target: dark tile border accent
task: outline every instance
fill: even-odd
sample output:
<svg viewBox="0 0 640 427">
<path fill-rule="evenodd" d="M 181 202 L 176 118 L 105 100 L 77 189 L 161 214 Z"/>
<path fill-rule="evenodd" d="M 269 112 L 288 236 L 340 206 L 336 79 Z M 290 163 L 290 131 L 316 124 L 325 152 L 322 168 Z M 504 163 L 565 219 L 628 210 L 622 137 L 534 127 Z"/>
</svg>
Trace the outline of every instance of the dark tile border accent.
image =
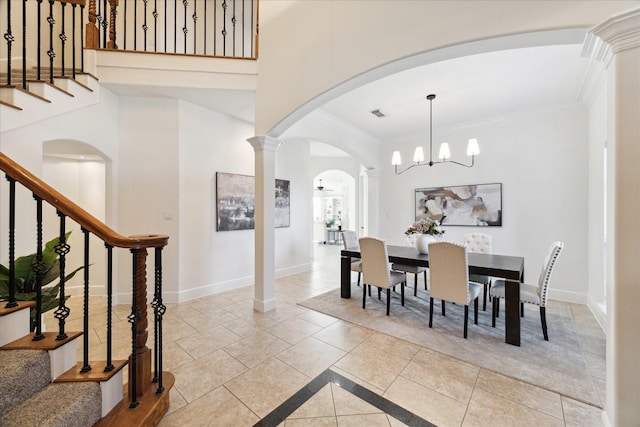
<svg viewBox="0 0 640 427">
<path fill-rule="evenodd" d="M 272 427 L 277 426 L 281 423 L 291 414 L 325 386 L 330 383 L 334 383 L 355 396 L 365 401 L 398 420 L 411 427 L 436 427 L 435 425 L 412 413 L 392 402 L 335 372 L 328 368 L 304 387 L 262 419 L 256 423 L 253 427 Z"/>
</svg>

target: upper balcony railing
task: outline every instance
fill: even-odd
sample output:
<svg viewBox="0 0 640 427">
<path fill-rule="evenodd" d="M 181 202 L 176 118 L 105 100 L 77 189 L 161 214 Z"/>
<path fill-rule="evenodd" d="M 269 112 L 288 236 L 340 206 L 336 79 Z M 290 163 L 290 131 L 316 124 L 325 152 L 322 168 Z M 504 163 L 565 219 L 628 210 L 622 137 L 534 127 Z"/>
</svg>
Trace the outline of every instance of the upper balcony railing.
<svg viewBox="0 0 640 427">
<path fill-rule="evenodd" d="M 26 90 L 30 80 L 47 81 L 53 84 L 56 77 L 75 77 L 76 73 L 84 72 L 84 48 L 98 49 L 255 59 L 258 55 L 258 0 L 18 0 L 0 0 L 0 86 L 20 86 Z"/>
</svg>

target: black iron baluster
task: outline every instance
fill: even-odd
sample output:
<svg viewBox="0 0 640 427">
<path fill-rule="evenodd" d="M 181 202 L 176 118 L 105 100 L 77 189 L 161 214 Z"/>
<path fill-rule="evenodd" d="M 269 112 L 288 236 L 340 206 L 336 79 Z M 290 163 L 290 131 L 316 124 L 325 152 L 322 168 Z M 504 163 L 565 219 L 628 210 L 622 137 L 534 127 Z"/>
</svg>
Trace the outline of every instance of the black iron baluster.
<svg viewBox="0 0 640 427">
<path fill-rule="evenodd" d="M 27 54 L 26 21 L 26 4 L 27 0 L 23 0 L 22 5 L 22 88 L 26 90 L 27 88 L 26 78 L 27 66 L 26 58 Z"/>
<path fill-rule="evenodd" d="M 154 299 L 151 305 L 154 309 L 154 357 L 155 361 L 153 382 L 158 382 L 157 393 L 162 393 L 164 389 L 162 382 L 162 362 L 163 358 L 162 325 L 162 320 L 167 308 L 163 303 L 162 296 L 162 248 L 155 248 L 155 276 Z"/>
<path fill-rule="evenodd" d="M 72 5 L 72 76 L 75 81 L 76 78 L 76 48 L 77 50 L 76 41 L 76 5 L 74 2 Z"/>
<path fill-rule="evenodd" d="M 252 1 L 251 6 L 251 57 L 255 57 L 254 44 L 255 38 L 257 34 L 256 28 L 256 24 L 254 20 L 254 6 L 257 0 L 256 1 Z"/>
<path fill-rule="evenodd" d="M 100 1 L 96 0 L 97 7 L 96 16 L 96 20 L 98 39 L 98 47 L 102 46 L 102 48 L 106 48 L 106 41 L 103 36 L 102 38 L 102 44 L 100 42 L 101 35 L 100 33 L 101 23 L 103 18 L 102 13 L 102 5 Z"/>
<path fill-rule="evenodd" d="M 16 38 L 12 35 L 11 22 L 11 1 L 7 1 L 7 30 L 4 35 L 4 39 L 6 40 L 7 44 L 7 85 L 11 87 L 11 67 L 12 49 L 12 45 Z"/>
<path fill-rule="evenodd" d="M 147 32 L 148 28 L 147 21 L 147 10 L 148 0 L 143 0 L 144 6 L 144 19 L 142 28 L 144 33 L 144 50 L 146 53 L 147 49 Z"/>
<path fill-rule="evenodd" d="M 62 21 L 61 28 L 61 33 L 59 34 L 59 38 L 61 41 L 61 56 L 62 74 L 63 78 L 65 75 L 65 47 L 67 38 L 65 32 L 65 12 L 66 2 L 61 2 L 61 17 Z"/>
<path fill-rule="evenodd" d="M 107 326 L 107 357 L 106 366 L 104 370 L 105 372 L 109 372 L 113 370 L 114 366 L 112 362 L 112 305 L 113 283 L 113 246 L 105 244 L 107 251 Z"/>
<path fill-rule="evenodd" d="M 137 398 L 137 364 L 136 341 L 136 336 L 137 326 L 139 318 L 139 314 L 136 309 L 137 307 L 137 291 L 138 271 L 136 250 L 132 249 L 131 252 L 133 254 L 132 295 L 132 309 L 130 314 L 128 317 L 128 321 L 131 325 L 132 337 L 132 350 L 130 360 L 130 372 L 129 376 L 130 380 L 130 395 L 131 401 L 129 407 L 134 408 L 139 405 Z"/>
<path fill-rule="evenodd" d="M 65 332 L 65 323 L 71 310 L 66 305 L 65 287 L 66 281 L 65 277 L 66 263 L 66 255 L 70 252 L 70 247 L 66 240 L 66 235 L 65 224 L 66 216 L 58 210 L 57 213 L 60 218 L 60 229 L 58 242 L 54 249 L 54 250 L 59 257 L 59 277 L 60 281 L 59 294 L 59 301 L 58 308 L 54 311 L 54 316 L 58 321 L 59 332 L 55 340 L 63 340 L 67 338 L 67 334 Z"/>
<path fill-rule="evenodd" d="M 103 47 L 106 48 L 108 47 L 108 41 L 107 32 L 109 20 L 107 19 L 108 15 L 109 17 L 107 5 L 107 0 L 103 0 L 103 3 L 104 17 L 101 23 L 103 32 Z"/>
<path fill-rule="evenodd" d="M 124 5 L 124 13 L 123 24 L 124 30 L 123 45 L 123 49 L 126 50 L 127 32 L 127 0 L 122 0 Z"/>
<path fill-rule="evenodd" d="M 194 11 L 192 15 L 193 23 L 194 34 L 193 45 L 193 54 L 197 54 L 196 49 L 197 29 L 197 22 L 198 18 L 197 11 L 197 0 L 194 0 Z"/>
<path fill-rule="evenodd" d="M 206 50 L 207 32 L 207 0 L 205 0 L 204 3 L 204 24 L 203 22 L 204 27 L 203 32 L 204 30 L 203 45 L 203 54 L 207 55 L 206 54 Z"/>
<path fill-rule="evenodd" d="M 214 45 L 213 54 L 215 57 L 217 50 L 217 6 L 216 1 L 218 0 L 214 0 L 214 20 L 213 24 L 214 28 L 213 33 L 213 43 Z"/>
<path fill-rule="evenodd" d="M 53 13 L 54 0 L 49 0 L 49 15 L 47 21 L 49 24 L 49 42 L 50 40 L 49 50 L 46 52 L 49 57 L 49 82 L 53 85 L 53 69 L 55 54 L 53 44 L 53 31 L 55 22 L 54 18 Z"/>
<path fill-rule="evenodd" d="M 83 321 L 83 365 L 80 372 L 84 373 L 89 371 L 92 369 L 89 363 L 89 231 L 83 228 L 81 228 L 84 238 L 84 267 L 83 271 L 84 275 Z"/>
<path fill-rule="evenodd" d="M 41 29 L 42 23 L 41 14 L 42 0 L 37 0 L 37 53 L 36 51 L 37 59 L 37 80 L 41 80 L 41 37 L 42 37 L 41 33 Z"/>
<path fill-rule="evenodd" d="M 232 47 L 233 45 L 232 52 L 233 56 L 236 56 L 236 20 L 237 22 L 236 15 L 236 0 L 232 0 L 233 8 L 232 7 L 233 13 L 231 21 L 233 27 L 232 32 Z"/>
<path fill-rule="evenodd" d="M 159 14 L 158 15 L 157 6 L 157 0 L 154 0 L 154 8 L 153 12 L 154 22 L 154 51 L 157 52 L 157 22 Z"/>
<path fill-rule="evenodd" d="M 242 27 L 241 25 L 242 31 L 241 30 L 242 38 L 242 57 L 245 57 L 245 37 L 246 27 L 245 22 L 246 24 L 245 4 L 245 0 L 242 0 Z"/>
<path fill-rule="evenodd" d="M 168 15 L 167 4 L 167 0 L 164 0 L 164 52 L 167 53 L 167 23 Z"/>
<path fill-rule="evenodd" d="M 184 38 L 184 49 L 183 53 L 187 54 L 187 36 L 188 32 L 187 23 L 187 12 L 188 0 L 183 0 L 184 12 L 184 25 L 182 29 L 183 30 Z"/>
<path fill-rule="evenodd" d="M 177 53 L 177 6 L 177 0 L 174 0 L 174 53 Z"/>
<path fill-rule="evenodd" d="M 43 229 L 42 220 L 42 199 L 34 194 L 34 198 L 36 201 L 36 222 L 37 238 L 36 261 L 31 267 L 32 270 L 35 274 L 36 299 L 35 322 L 35 331 L 32 341 L 38 341 L 43 339 L 41 315 L 42 315 L 42 280 L 43 276 L 46 271 L 46 265 L 43 261 L 42 240 Z"/>
<path fill-rule="evenodd" d="M 14 179 L 7 177 L 9 184 L 9 290 L 8 301 L 5 307 L 10 308 L 18 306 L 16 301 L 15 268 L 15 217 L 16 209 L 15 196 L 16 182 Z"/>
<path fill-rule="evenodd" d="M 226 38 L 227 34 L 226 27 L 226 15 L 228 6 L 226 2 L 226 0 L 223 0 L 222 6 L 223 10 L 223 28 L 222 32 L 223 40 L 223 56 L 226 56 Z"/>
<path fill-rule="evenodd" d="M 81 20 L 80 29 L 81 27 L 80 35 L 81 65 L 81 72 L 84 72 L 84 36 L 84 4 L 81 4 L 80 8 L 81 12 L 80 11 Z"/>
<path fill-rule="evenodd" d="M 137 50 L 137 4 L 137 0 L 134 0 L 134 18 L 133 31 L 134 29 L 133 38 L 133 51 Z"/>
</svg>

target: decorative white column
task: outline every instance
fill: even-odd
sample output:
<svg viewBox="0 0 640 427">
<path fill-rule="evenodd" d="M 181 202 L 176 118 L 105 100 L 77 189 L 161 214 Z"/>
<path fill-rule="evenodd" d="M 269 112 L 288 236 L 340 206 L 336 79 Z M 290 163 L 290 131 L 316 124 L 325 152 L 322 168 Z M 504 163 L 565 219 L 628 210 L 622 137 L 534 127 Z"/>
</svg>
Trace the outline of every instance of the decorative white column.
<svg viewBox="0 0 640 427">
<path fill-rule="evenodd" d="M 368 221 L 367 228 L 369 236 L 379 236 L 380 228 L 380 206 L 379 199 L 381 170 L 369 169 L 365 171 L 368 183 L 367 188 L 367 195 L 368 203 L 366 207 L 368 211 L 367 218 Z"/>
<path fill-rule="evenodd" d="M 275 151 L 282 142 L 269 136 L 255 136 L 247 140 L 253 146 L 255 153 L 255 278 L 254 311 L 266 312 L 275 309 L 276 305 L 275 290 L 275 224 L 274 220 L 275 200 Z"/>
<path fill-rule="evenodd" d="M 638 269 L 640 232 L 640 173 L 638 169 L 640 162 L 640 7 L 631 11 L 615 16 L 593 29 L 587 40 L 594 46 L 593 50 L 608 66 L 608 111 L 614 113 L 608 119 L 608 142 L 613 144 L 613 189 L 612 240 L 607 250 L 614 252 L 607 258 L 614 261 L 608 267 L 607 281 L 606 382 L 605 423 L 612 426 L 637 425 L 639 420 L 640 396 L 640 313 L 637 306 L 640 299 L 640 273 Z"/>
</svg>

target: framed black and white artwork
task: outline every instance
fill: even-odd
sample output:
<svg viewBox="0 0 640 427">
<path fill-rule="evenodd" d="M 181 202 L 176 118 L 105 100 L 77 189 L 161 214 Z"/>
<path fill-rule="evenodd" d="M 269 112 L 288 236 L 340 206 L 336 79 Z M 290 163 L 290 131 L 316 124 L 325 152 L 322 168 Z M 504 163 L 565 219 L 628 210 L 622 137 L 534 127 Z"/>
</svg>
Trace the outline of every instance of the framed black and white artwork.
<svg viewBox="0 0 640 427">
<path fill-rule="evenodd" d="M 502 183 L 490 183 L 488 184 L 478 184 L 441 187 L 419 188 L 415 189 L 415 221 L 425 218 L 430 218 L 440 221 L 442 225 L 449 226 L 502 226 Z"/>
<path fill-rule="evenodd" d="M 217 231 L 246 230 L 255 228 L 255 177 L 246 175 L 217 172 L 216 179 Z M 276 228 L 290 227 L 290 181 L 286 180 L 276 179 L 275 186 L 275 213 L 274 220 Z"/>
</svg>

